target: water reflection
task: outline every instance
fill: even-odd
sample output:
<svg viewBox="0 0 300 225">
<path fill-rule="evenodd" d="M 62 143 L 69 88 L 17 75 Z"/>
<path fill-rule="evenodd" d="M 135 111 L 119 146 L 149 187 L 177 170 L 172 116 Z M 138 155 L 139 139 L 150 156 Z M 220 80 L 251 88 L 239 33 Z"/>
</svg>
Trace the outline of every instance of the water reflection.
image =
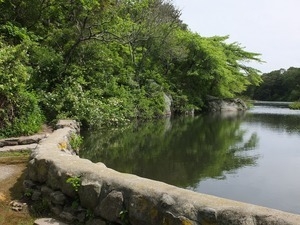
<svg viewBox="0 0 300 225">
<path fill-rule="evenodd" d="M 289 133 L 300 133 L 300 110 L 289 110 L 288 108 L 278 107 L 262 106 L 258 106 L 253 109 L 249 111 L 246 121 L 251 123 L 260 125 L 268 129 L 270 129 L 278 133 L 288 132 Z"/>
<path fill-rule="evenodd" d="M 85 138 L 85 142 L 81 157 L 87 158 L 95 162 L 99 161 L 104 162 L 107 166 L 122 172 L 132 173 L 141 176 L 161 181 L 178 186 L 191 188 L 196 187 L 200 180 L 208 177 L 212 178 L 223 179 L 227 173 L 234 173 L 238 168 L 255 165 L 258 157 L 247 153 L 247 150 L 254 149 L 258 142 L 258 138 L 255 132 L 250 133 L 245 129 L 241 129 L 241 123 L 245 115 L 225 116 L 216 115 L 214 116 L 187 117 L 168 120 L 163 120 L 141 124 L 133 124 L 127 128 L 102 131 L 88 132 Z"/>
<path fill-rule="evenodd" d="M 208 115 L 193 118 L 187 117 L 142 124 L 133 124 L 127 128 L 102 131 L 87 132 L 85 136 L 85 145 L 81 152 L 81 156 L 90 159 L 95 162 L 104 162 L 107 166 L 122 172 L 127 172 L 158 180 L 200 192 L 283 210 L 294 213 L 300 213 L 300 181 L 297 177 L 300 170 L 300 110 L 290 110 L 280 104 L 275 105 L 267 106 L 262 105 L 256 106 L 245 114 Z"/>
</svg>

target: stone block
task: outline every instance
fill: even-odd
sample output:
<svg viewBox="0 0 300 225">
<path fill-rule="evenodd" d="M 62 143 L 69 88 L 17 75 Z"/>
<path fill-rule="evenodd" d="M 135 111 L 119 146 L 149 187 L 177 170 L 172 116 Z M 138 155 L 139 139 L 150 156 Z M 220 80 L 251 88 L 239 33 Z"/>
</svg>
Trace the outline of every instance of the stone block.
<svg viewBox="0 0 300 225">
<path fill-rule="evenodd" d="M 84 179 L 82 182 L 78 192 L 80 200 L 82 206 L 87 208 L 89 209 L 93 209 L 98 205 L 100 193 L 101 193 L 102 184 L 98 181 L 89 181 L 88 179 Z"/>
<path fill-rule="evenodd" d="M 116 222 L 120 222 L 120 215 L 123 210 L 124 198 L 122 193 L 117 191 L 112 191 L 107 195 L 97 207 L 95 211 L 95 215 L 101 216 L 103 218 L 109 221 Z"/>
<path fill-rule="evenodd" d="M 51 218 L 40 218 L 34 221 L 34 225 L 69 225 L 65 223 L 55 219 Z"/>
<path fill-rule="evenodd" d="M 60 191 L 56 191 L 50 194 L 51 200 L 52 203 L 58 205 L 64 205 L 66 200 L 66 196 L 61 192 Z"/>
</svg>

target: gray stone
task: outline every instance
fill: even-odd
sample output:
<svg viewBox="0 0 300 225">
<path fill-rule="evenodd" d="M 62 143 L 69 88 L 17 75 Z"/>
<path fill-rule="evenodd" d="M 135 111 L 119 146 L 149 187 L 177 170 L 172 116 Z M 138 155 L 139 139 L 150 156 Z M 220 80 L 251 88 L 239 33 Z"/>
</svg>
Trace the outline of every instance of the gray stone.
<svg viewBox="0 0 300 225">
<path fill-rule="evenodd" d="M 84 222 L 86 217 L 86 213 L 84 212 L 80 212 L 76 217 L 77 220 L 82 223 L 83 222 Z"/>
<path fill-rule="evenodd" d="M 3 141 L 5 147 L 6 146 L 11 146 L 18 145 L 18 139 L 7 139 Z"/>
<path fill-rule="evenodd" d="M 116 191 L 112 191 L 107 195 L 97 207 L 95 211 L 95 215 L 98 215 L 108 220 L 109 221 L 116 222 L 120 222 L 120 214 L 123 210 L 123 204 L 124 200 L 123 195 L 121 192 Z"/>
<path fill-rule="evenodd" d="M 155 198 L 151 198 L 150 196 L 152 196 L 153 192 L 147 192 L 149 193 L 145 193 L 145 195 L 132 195 L 130 201 L 129 207 L 128 210 L 130 221 L 133 225 L 144 224 L 144 225 L 159 224 L 159 220 L 160 221 L 162 216 L 160 214 L 157 207 L 159 205 L 155 202 Z"/>
<path fill-rule="evenodd" d="M 35 135 L 24 137 L 19 138 L 18 143 L 20 145 L 26 145 L 35 143 L 39 143 L 39 141 L 47 137 L 47 135 L 43 134 L 39 135 Z"/>
<path fill-rule="evenodd" d="M 50 209 L 53 214 L 57 216 L 58 216 L 62 213 L 63 209 L 63 207 L 59 205 L 50 205 Z"/>
<path fill-rule="evenodd" d="M 215 209 L 211 208 L 205 208 L 201 210 L 200 210 L 198 214 L 198 220 L 201 221 L 208 223 L 216 223 L 217 221 L 217 211 Z"/>
<path fill-rule="evenodd" d="M 63 211 L 59 216 L 59 217 L 63 219 L 72 222 L 70 221 L 75 221 L 76 219 L 76 217 L 71 213 Z"/>
<path fill-rule="evenodd" d="M 89 181 L 88 179 L 84 179 L 81 184 L 81 186 L 79 190 L 80 201 L 82 206 L 86 208 L 91 209 L 95 208 L 98 204 L 99 198 L 101 191 L 102 186 L 100 182 L 98 181 Z"/>
<path fill-rule="evenodd" d="M 161 224 L 179 225 L 187 224 L 188 225 L 200 225 L 200 224 L 187 218 L 183 216 L 176 216 L 169 212 L 168 211 L 165 215 Z"/>
<path fill-rule="evenodd" d="M 166 194 L 163 194 L 162 198 L 161 199 L 161 206 L 164 208 L 168 208 L 173 205 L 177 203 L 175 201 L 170 195 Z"/>
<path fill-rule="evenodd" d="M 248 214 L 248 215 L 244 213 L 240 212 L 239 212 L 236 210 L 225 210 L 218 212 L 218 220 L 220 225 L 229 225 L 227 224 L 234 225 L 256 225 L 256 221 L 255 218 Z"/>
<path fill-rule="evenodd" d="M 41 188 L 42 195 L 45 196 L 50 196 L 50 194 L 54 192 L 53 189 L 52 189 L 45 185 L 44 184 Z"/>
<path fill-rule="evenodd" d="M 245 102 L 238 98 L 236 99 L 221 99 L 213 97 L 208 97 L 207 102 L 208 100 L 208 110 L 212 112 L 228 112 L 228 111 L 232 112 L 243 111 L 247 110 L 247 106 L 245 103 Z"/>
<path fill-rule="evenodd" d="M 56 129 L 61 129 L 67 127 L 69 127 L 77 131 L 78 133 L 80 129 L 79 127 L 79 123 L 74 120 L 59 120 L 56 125 Z"/>
<path fill-rule="evenodd" d="M 266 216 L 257 216 L 255 217 L 256 219 L 256 225 L 263 225 L 267 224 L 272 225 L 287 225 L 287 223 L 283 220 L 281 218 Z"/>
<path fill-rule="evenodd" d="M 36 201 L 40 200 L 42 195 L 43 194 L 39 191 L 35 190 L 36 191 L 33 191 L 31 198 L 31 200 Z"/>
<path fill-rule="evenodd" d="M 56 191 L 50 194 L 51 200 L 51 201 L 53 204 L 64 205 L 65 201 L 66 201 L 66 197 L 63 193 L 59 191 Z"/>
<path fill-rule="evenodd" d="M 36 186 L 35 183 L 30 180 L 24 180 L 23 183 L 23 187 L 26 188 L 32 189 L 33 188 Z"/>
<path fill-rule="evenodd" d="M 39 219 L 38 219 L 34 221 L 34 225 L 69 225 L 65 223 L 52 218 L 41 218 Z"/>
<path fill-rule="evenodd" d="M 106 222 L 104 220 L 100 219 L 91 219 L 85 223 L 87 224 L 85 225 L 106 225 Z"/>
</svg>

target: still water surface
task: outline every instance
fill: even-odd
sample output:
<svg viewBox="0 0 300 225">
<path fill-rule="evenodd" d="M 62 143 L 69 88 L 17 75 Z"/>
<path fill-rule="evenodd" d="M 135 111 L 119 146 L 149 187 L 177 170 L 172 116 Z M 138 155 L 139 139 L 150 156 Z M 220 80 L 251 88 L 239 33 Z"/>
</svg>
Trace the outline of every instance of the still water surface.
<svg viewBox="0 0 300 225">
<path fill-rule="evenodd" d="M 206 115 L 195 117 L 185 117 L 168 120 L 162 120 L 138 125 L 134 124 L 126 128 L 85 133 L 84 146 L 80 156 L 96 162 L 100 161 L 113 169 L 161 181 L 198 192 L 274 208 L 294 213 L 300 213 L 300 110 L 290 110 L 281 105 L 258 105 L 245 113 L 237 115 Z"/>
</svg>

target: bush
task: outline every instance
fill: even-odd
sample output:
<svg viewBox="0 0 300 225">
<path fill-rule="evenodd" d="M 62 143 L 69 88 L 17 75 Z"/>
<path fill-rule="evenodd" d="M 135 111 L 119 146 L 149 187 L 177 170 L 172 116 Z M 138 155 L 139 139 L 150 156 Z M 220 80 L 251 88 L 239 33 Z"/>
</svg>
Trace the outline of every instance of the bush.
<svg viewBox="0 0 300 225">
<path fill-rule="evenodd" d="M 28 135 L 32 134 L 38 131 L 41 127 L 44 121 L 43 115 L 38 105 L 37 98 L 32 94 L 28 92 L 24 92 L 17 95 L 14 100 L 6 98 L 3 108 L 1 108 L 1 112 L 0 116 L 1 120 L 0 132 L 0 136 L 7 137 L 11 136 Z"/>
<path fill-rule="evenodd" d="M 21 45 L 12 46 L 4 42 L 0 36 L 0 137 L 23 135 L 31 134 L 37 132 L 40 128 L 43 121 L 43 115 L 38 105 L 38 101 L 36 97 L 32 92 L 28 91 L 28 82 L 30 77 L 30 73 L 32 69 L 28 64 L 27 46 L 20 44 Z"/>
<path fill-rule="evenodd" d="M 289 108 L 295 110 L 300 109 L 300 102 L 294 102 L 290 104 L 289 103 Z"/>
</svg>

